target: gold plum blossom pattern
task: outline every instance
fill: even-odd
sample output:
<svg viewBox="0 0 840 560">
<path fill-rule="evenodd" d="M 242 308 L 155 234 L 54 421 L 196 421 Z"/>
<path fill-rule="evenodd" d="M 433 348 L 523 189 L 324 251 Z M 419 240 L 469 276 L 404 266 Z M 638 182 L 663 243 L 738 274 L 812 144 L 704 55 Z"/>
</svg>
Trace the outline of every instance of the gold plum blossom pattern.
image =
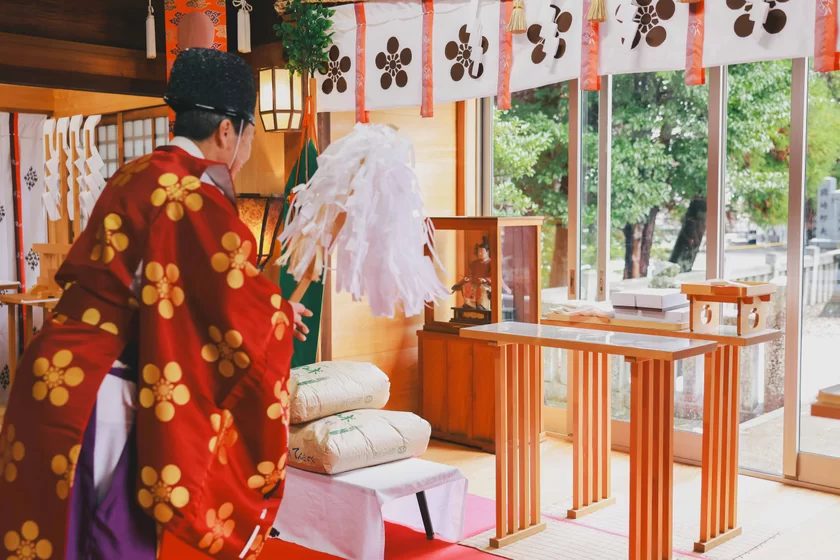
<svg viewBox="0 0 840 560">
<path fill-rule="evenodd" d="M 119 335 L 118 327 L 114 323 L 108 322 L 101 323 L 101 314 L 96 308 L 89 308 L 83 313 L 82 322 L 96 327 L 97 326 L 102 330 L 114 335 Z"/>
<path fill-rule="evenodd" d="M 268 535 L 271 529 L 270 527 L 269 530 L 265 534 L 261 534 L 256 537 L 251 545 L 249 549 L 249 554 L 244 560 L 257 560 L 261 553 L 268 539 Z"/>
<path fill-rule="evenodd" d="M 25 521 L 22 526 L 19 534 L 17 531 L 10 531 L 5 534 L 4 539 L 4 545 L 6 549 L 12 555 L 7 557 L 7 560 L 47 560 L 51 558 L 53 551 L 53 547 L 49 540 L 45 539 L 39 539 L 40 529 L 38 525 L 33 521 Z"/>
<path fill-rule="evenodd" d="M 111 180 L 111 184 L 117 187 L 122 187 L 128 184 L 134 175 L 143 171 L 149 167 L 152 154 L 148 154 L 133 161 L 123 166 Z"/>
<path fill-rule="evenodd" d="M 213 255 L 211 262 L 213 269 L 219 273 L 227 273 L 227 284 L 234 289 L 240 289 L 244 284 L 245 276 L 254 277 L 259 274 L 258 270 L 251 264 L 249 259 L 252 249 L 252 243 L 248 240 L 242 241 L 239 235 L 233 232 L 228 232 L 223 236 L 221 241 L 224 252 L 219 252 Z"/>
<path fill-rule="evenodd" d="M 276 310 L 272 318 L 272 325 L 275 329 L 274 333 L 277 340 L 280 341 L 284 339 L 286 328 L 290 325 L 290 321 L 288 317 L 281 309 L 283 299 L 278 293 L 271 296 L 271 304 Z"/>
<path fill-rule="evenodd" d="M 182 370 L 177 362 L 169 362 L 164 368 L 163 375 L 158 367 L 152 364 L 147 365 L 143 370 L 143 381 L 151 387 L 145 387 L 140 391 L 139 398 L 140 404 L 145 408 L 155 407 L 155 415 L 162 422 L 169 422 L 174 418 L 176 411 L 175 404 L 182 406 L 188 403 L 190 399 L 190 392 L 187 386 L 180 383 L 182 376 Z"/>
<path fill-rule="evenodd" d="M 75 472 L 82 445 L 78 444 L 73 446 L 67 456 L 61 455 L 54 456 L 51 463 L 52 472 L 61 478 L 56 484 L 56 493 L 60 499 L 64 500 L 68 497 L 74 483 Z"/>
<path fill-rule="evenodd" d="M 84 371 L 78 367 L 69 367 L 73 360 L 73 354 L 68 350 L 60 350 L 49 360 L 43 357 L 36 359 L 33 365 L 33 371 L 36 377 L 40 378 L 33 386 L 32 393 L 35 400 L 42 401 L 48 396 L 51 403 L 58 407 L 65 405 L 69 399 L 69 392 L 67 387 L 75 387 L 81 384 L 84 379 Z"/>
<path fill-rule="evenodd" d="M 181 478 L 181 470 L 175 465 L 170 464 L 165 466 L 161 471 L 159 477 L 156 470 L 148 466 L 143 468 L 141 472 L 141 480 L 146 487 L 139 490 L 138 495 L 138 501 L 143 508 L 149 510 L 153 509 L 154 518 L 160 523 L 168 523 L 174 515 L 173 508 L 184 508 L 189 502 L 190 497 L 188 489 L 177 485 Z"/>
<path fill-rule="evenodd" d="M 174 173 L 163 173 L 158 180 L 159 188 L 154 190 L 151 197 L 151 201 L 154 206 L 159 207 L 166 205 L 165 210 L 167 216 L 173 221 L 180 221 L 184 216 L 185 212 L 184 207 L 195 212 L 199 211 L 203 205 L 203 199 L 199 193 L 195 192 L 202 185 L 196 177 L 188 175 L 180 178 Z"/>
<path fill-rule="evenodd" d="M 219 462 L 225 466 L 228 462 L 228 449 L 234 445 L 238 439 L 238 434 L 233 427 L 234 416 L 227 410 L 223 410 L 221 414 L 215 413 L 210 416 L 211 425 L 215 434 L 211 439 L 209 443 L 209 450 L 218 457 Z"/>
<path fill-rule="evenodd" d="M 180 272 L 177 266 L 169 263 L 165 268 L 162 264 L 155 262 L 150 262 L 146 267 L 145 273 L 146 277 L 152 284 L 147 284 L 142 291 L 142 299 L 145 304 L 150 306 L 157 303 L 158 313 L 165 319 L 171 319 L 174 315 L 175 308 L 183 304 L 185 297 L 183 289 L 176 284 L 180 278 Z"/>
<path fill-rule="evenodd" d="M 271 420 L 275 420 L 279 418 L 283 418 L 283 424 L 289 424 L 289 415 L 290 395 L 288 391 L 284 386 L 283 382 L 277 381 L 274 387 L 274 394 L 279 402 L 274 403 L 267 408 L 267 415 Z"/>
<path fill-rule="evenodd" d="M 203 359 L 210 363 L 218 363 L 218 372 L 225 377 L 233 377 L 236 368 L 245 369 L 249 367 L 251 362 L 249 357 L 245 352 L 240 350 L 243 343 L 243 337 L 238 331 L 234 330 L 227 331 L 224 336 L 216 326 L 210 326 L 209 333 L 213 343 L 203 346 L 201 353 Z"/>
<path fill-rule="evenodd" d="M 96 236 L 97 244 L 92 251 L 90 257 L 91 261 L 100 261 L 106 265 L 112 262 L 118 252 L 123 252 L 129 247 L 129 239 L 127 235 L 121 231 L 123 223 L 122 218 L 114 212 L 107 215 L 97 230 Z"/>
<path fill-rule="evenodd" d="M 257 467 L 258 474 L 251 476 L 248 480 L 248 487 L 255 490 L 259 489 L 263 494 L 267 494 L 275 488 L 279 482 L 284 481 L 286 474 L 286 468 L 287 454 L 284 453 L 276 465 L 270 461 L 265 461 L 258 464 Z"/>
<path fill-rule="evenodd" d="M 207 525 L 210 531 L 204 535 L 199 544 L 199 549 L 206 549 L 210 555 L 214 555 L 220 551 L 224 545 L 224 540 L 230 537 L 233 532 L 236 523 L 230 518 L 234 509 L 232 503 L 224 503 L 217 511 L 212 509 L 207 511 L 205 519 Z"/>
<path fill-rule="evenodd" d="M 0 439 L 0 473 L 6 482 L 10 483 L 16 480 L 18 472 L 18 468 L 16 464 L 23 460 L 25 453 L 25 445 L 20 441 L 15 441 L 16 433 L 15 426 L 9 423 L 5 432 Z"/>
</svg>

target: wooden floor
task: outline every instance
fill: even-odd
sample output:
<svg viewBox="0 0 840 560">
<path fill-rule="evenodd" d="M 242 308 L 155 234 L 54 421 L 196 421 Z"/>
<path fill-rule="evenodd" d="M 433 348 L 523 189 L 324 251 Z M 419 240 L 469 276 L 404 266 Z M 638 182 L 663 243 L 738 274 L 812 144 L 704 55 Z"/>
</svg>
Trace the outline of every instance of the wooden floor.
<svg viewBox="0 0 840 560">
<path fill-rule="evenodd" d="M 739 519 L 745 524 L 751 520 L 780 534 L 755 550 L 741 557 L 745 560 L 827 560 L 840 558 L 840 496 L 813 491 L 742 475 L 739 479 Z M 469 493 L 494 499 L 495 487 L 495 456 L 444 443 L 433 441 L 424 459 L 456 466 L 462 470 L 469 480 Z M 541 472 L 543 509 L 571 498 L 572 444 L 565 441 L 550 439 L 542 444 L 542 467 Z M 675 496 L 696 495 L 696 500 L 675 501 L 675 511 L 682 507 L 692 508 L 699 503 L 701 477 L 699 468 L 676 464 L 674 474 Z M 629 492 L 629 457 L 625 453 L 612 452 L 612 484 L 614 492 Z"/>
</svg>

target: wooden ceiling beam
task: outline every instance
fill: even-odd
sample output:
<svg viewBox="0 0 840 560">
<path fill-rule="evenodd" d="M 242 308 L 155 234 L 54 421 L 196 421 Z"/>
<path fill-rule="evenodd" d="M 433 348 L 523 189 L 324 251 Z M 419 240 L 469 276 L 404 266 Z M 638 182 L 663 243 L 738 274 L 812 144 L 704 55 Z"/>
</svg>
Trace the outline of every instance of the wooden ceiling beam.
<svg viewBox="0 0 840 560">
<path fill-rule="evenodd" d="M 139 51 L 4 33 L 0 33 L 0 82 L 10 84 L 84 90 L 135 95 L 161 96 L 165 91 L 165 62 L 163 54 L 155 60 L 146 60 L 144 51 Z"/>
</svg>

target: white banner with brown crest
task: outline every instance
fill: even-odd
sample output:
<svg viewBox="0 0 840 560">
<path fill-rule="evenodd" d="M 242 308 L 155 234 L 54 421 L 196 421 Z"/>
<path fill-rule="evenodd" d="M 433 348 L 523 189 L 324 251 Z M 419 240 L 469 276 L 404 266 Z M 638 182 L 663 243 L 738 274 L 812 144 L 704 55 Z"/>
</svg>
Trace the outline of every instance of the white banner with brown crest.
<svg viewBox="0 0 840 560">
<path fill-rule="evenodd" d="M 472 98 L 489 97 L 496 94 L 498 86 L 499 64 L 499 32 L 500 2 L 496 0 L 441 0 L 435 3 L 434 38 L 434 98 L 436 103 L 445 103 Z"/>
<path fill-rule="evenodd" d="M 423 11 L 421 2 L 394 1 L 368 3 L 365 7 L 367 28 L 365 53 L 366 57 L 366 109 L 370 110 L 402 107 L 419 106 L 422 100 Z"/>
<path fill-rule="evenodd" d="M 581 29 L 584 16 L 580 0 L 532 0 L 525 3 L 526 33 L 513 35 L 513 63 L 511 73 L 511 91 L 519 91 L 577 78 L 580 71 Z"/>
<path fill-rule="evenodd" d="M 355 109 L 356 77 L 356 44 L 357 24 L 353 5 L 346 5 L 335 8 L 335 13 L 332 17 L 333 44 L 329 47 L 327 67 L 315 73 L 318 86 L 317 108 L 318 112 L 351 111 Z"/>
<path fill-rule="evenodd" d="M 814 55 L 814 42 L 816 7 L 817 0 L 723 0 L 705 2 L 705 30 L 703 66 L 710 67 L 731 64 L 806 57 Z"/>
<path fill-rule="evenodd" d="M 607 20 L 600 25 L 600 42 L 599 73 L 603 75 L 683 70 L 686 63 L 685 51 L 687 38 L 689 5 L 675 0 L 606 0 Z"/>
</svg>

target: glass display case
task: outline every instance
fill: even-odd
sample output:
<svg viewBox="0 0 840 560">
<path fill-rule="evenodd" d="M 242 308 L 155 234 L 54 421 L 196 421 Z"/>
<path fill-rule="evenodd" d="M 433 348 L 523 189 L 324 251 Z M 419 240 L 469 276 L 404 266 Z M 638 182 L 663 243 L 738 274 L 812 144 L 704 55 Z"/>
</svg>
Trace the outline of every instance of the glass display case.
<svg viewBox="0 0 840 560">
<path fill-rule="evenodd" d="M 509 321 L 538 322 L 540 315 L 540 233 L 543 217 L 448 217 L 431 219 L 435 229 L 435 241 L 445 271 L 444 284 L 451 287 L 450 298 L 442 304 L 427 309 L 424 330 L 436 332 L 457 333 L 461 327 Z"/>
<path fill-rule="evenodd" d="M 515 321 L 536 323 L 540 322 L 540 266 L 542 218 L 485 217 L 463 218 L 433 218 L 436 247 L 444 269 L 441 279 L 451 289 L 450 298 L 434 307 L 427 307 L 424 328 L 418 331 L 418 355 L 423 387 L 423 417 L 431 424 L 433 437 L 494 452 L 495 444 L 495 365 L 500 358 L 501 347 L 460 337 L 460 328 L 482 324 Z"/>
</svg>

